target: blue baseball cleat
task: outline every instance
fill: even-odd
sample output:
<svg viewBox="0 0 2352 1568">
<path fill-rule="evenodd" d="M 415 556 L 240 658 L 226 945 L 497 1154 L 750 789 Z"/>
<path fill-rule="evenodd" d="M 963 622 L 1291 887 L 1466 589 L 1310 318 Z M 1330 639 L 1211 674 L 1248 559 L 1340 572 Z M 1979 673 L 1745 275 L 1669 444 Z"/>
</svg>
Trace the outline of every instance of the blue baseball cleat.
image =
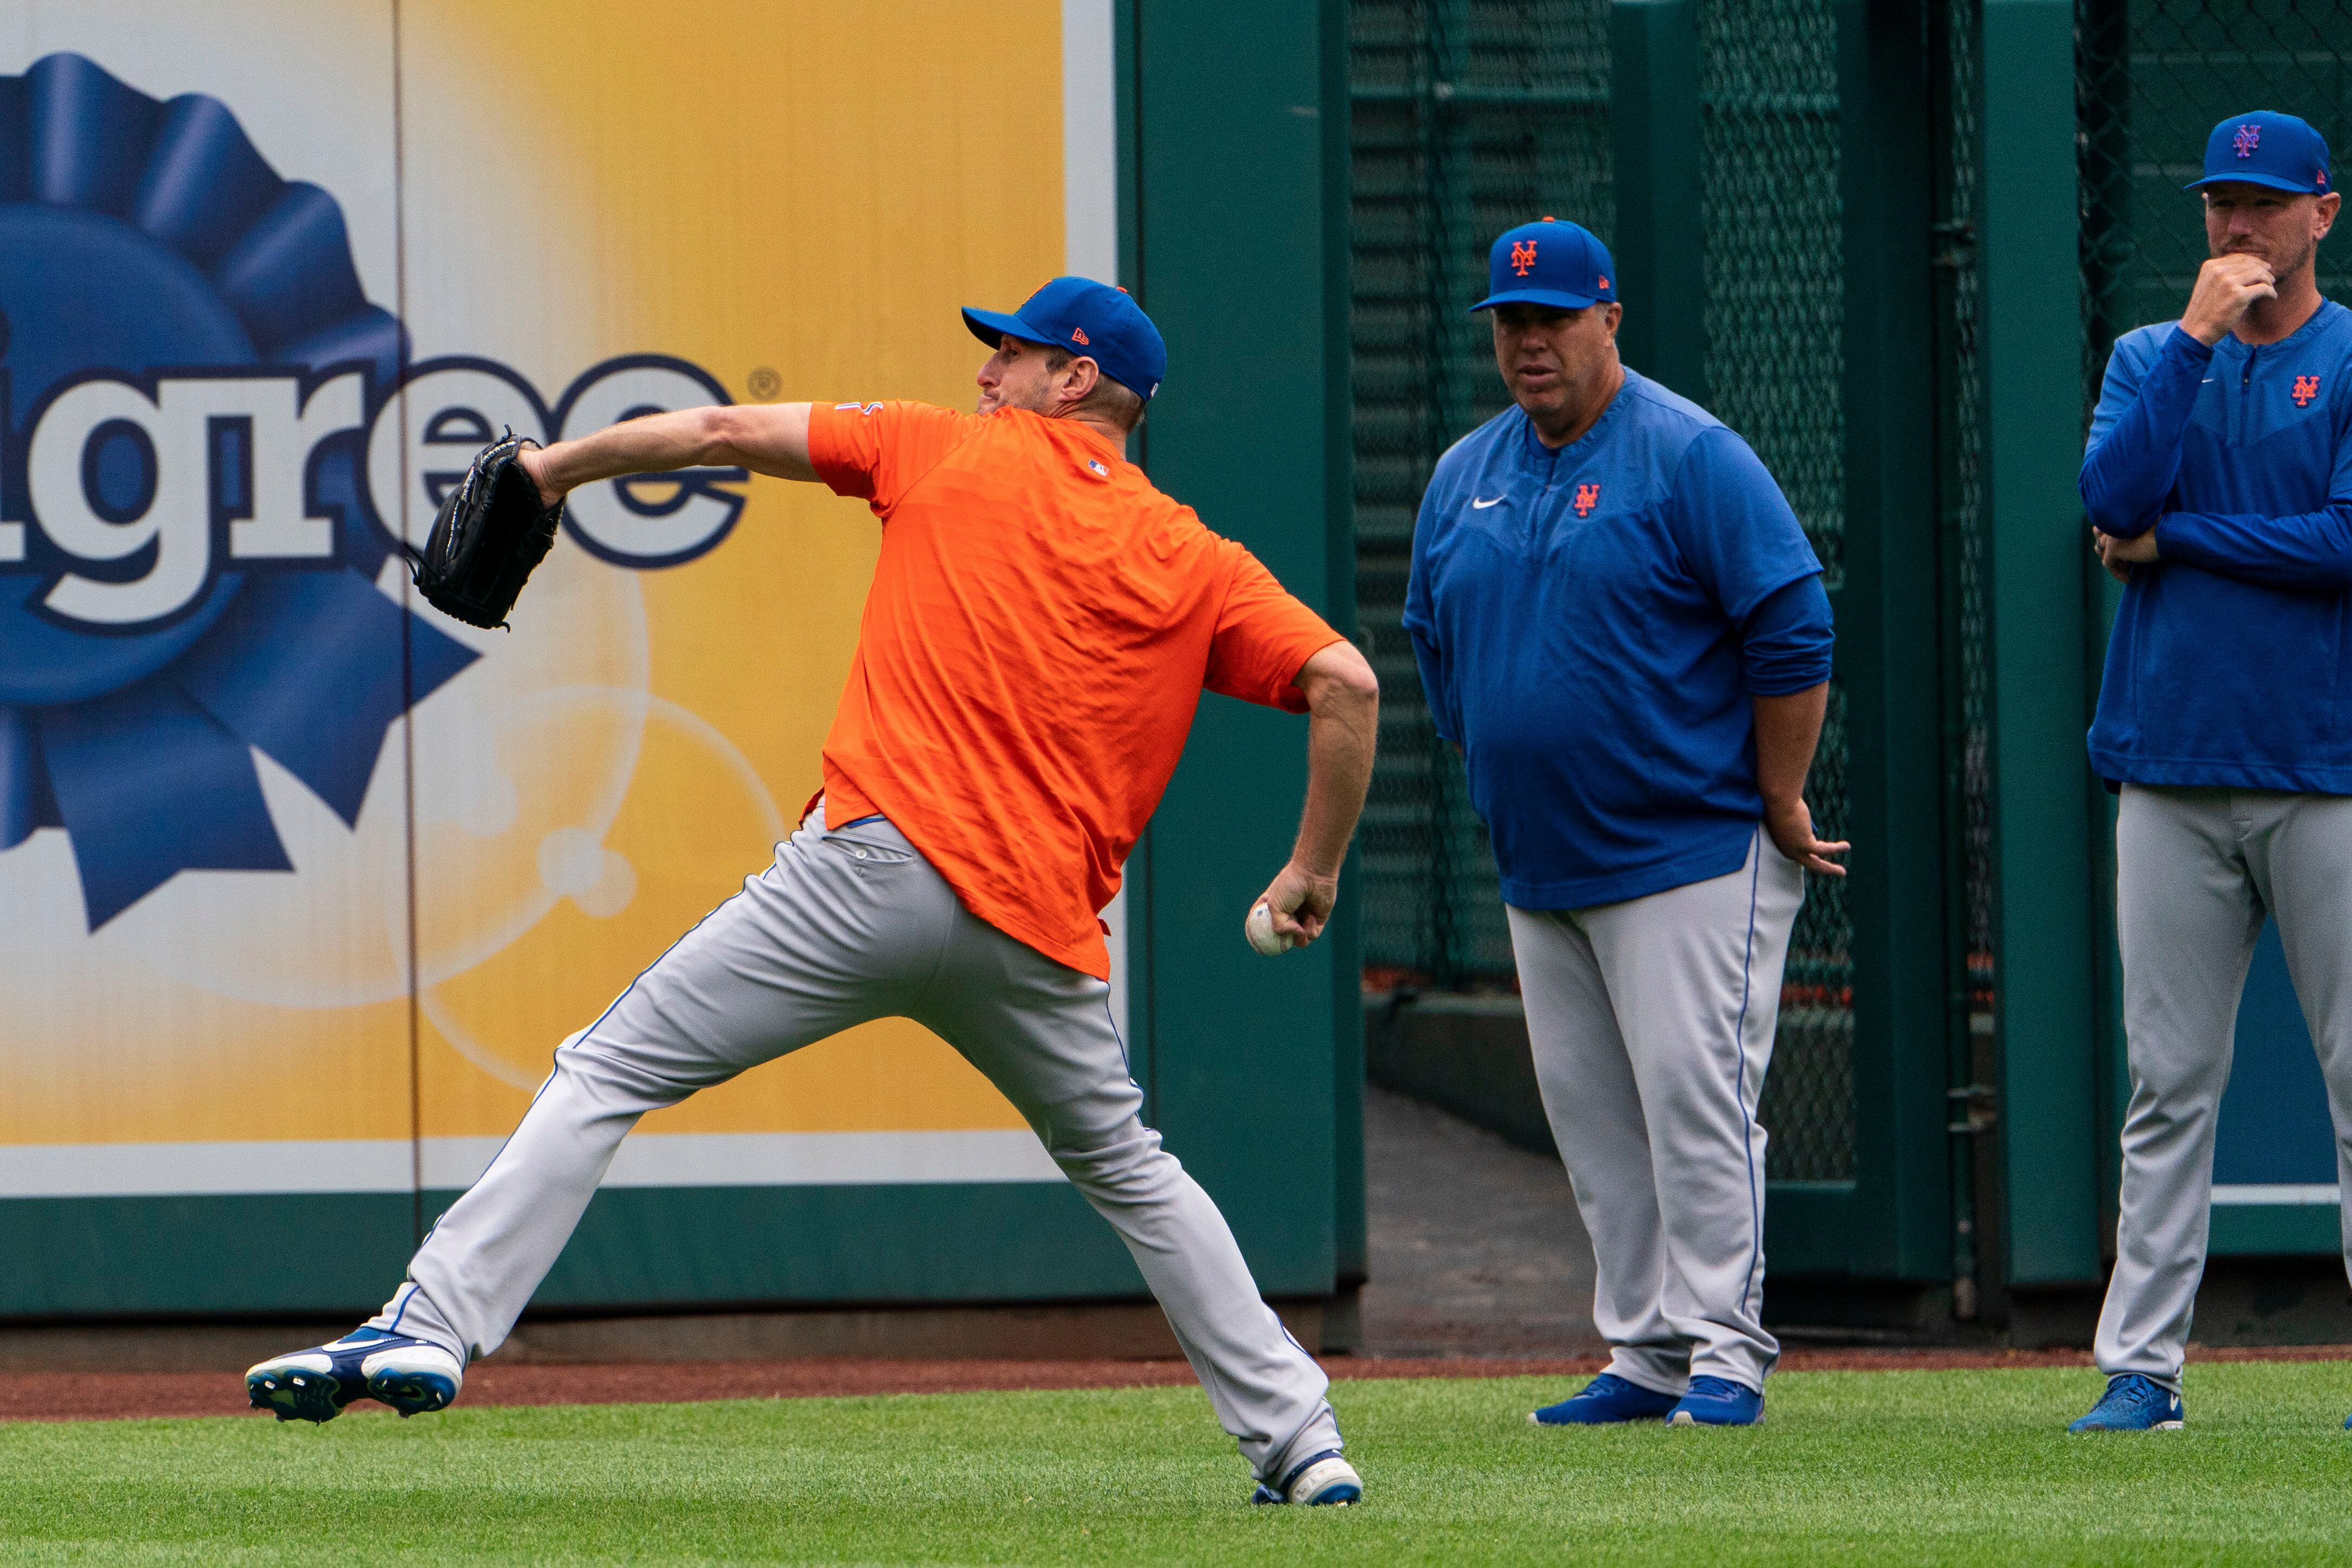
<svg viewBox="0 0 2352 1568">
<path fill-rule="evenodd" d="M 1529 1422 L 1543 1426 L 1602 1425 L 1663 1418 L 1677 1403 L 1677 1396 L 1651 1390 L 1604 1371 L 1570 1399 L 1537 1409 L 1528 1415 Z"/>
<path fill-rule="evenodd" d="M 1256 1505 L 1285 1504 L 1309 1506 L 1345 1506 L 1360 1501 L 1363 1493 L 1360 1479 L 1337 1450 L 1324 1450 L 1308 1457 L 1292 1468 L 1277 1487 L 1260 1482 L 1251 1500 Z"/>
<path fill-rule="evenodd" d="M 1714 1376 L 1693 1377 L 1688 1391 L 1667 1415 L 1668 1426 L 1747 1426 L 1764 1423 L 1763 1394 L 1738 1383 Z"/>
<path fill-rule="evenodd" d="M 2069 1424 L 2069 1433 L 2116 1431 L 2180 1430 L 2184 1424 L 2184 1408 L 2181 1397 L 2140 1373 L 2124 1373 L 2112 1377 L 2103 1396 L 2091 1412 Z"/>
<path fill-rule="evenodd" d="M 253 1407 L 272 1409 L 279 1420 L 329 1421 L 355 1399 L 373 1397 L 404 1416 L 442 1409 L 453 1402 L 463 1382 L 463 1363 L 449 1350 L 422 1340 L 363 1326 L 334 1342 L 268 1359 L 247 1370 L 245 1384 Z"/>
</svg>

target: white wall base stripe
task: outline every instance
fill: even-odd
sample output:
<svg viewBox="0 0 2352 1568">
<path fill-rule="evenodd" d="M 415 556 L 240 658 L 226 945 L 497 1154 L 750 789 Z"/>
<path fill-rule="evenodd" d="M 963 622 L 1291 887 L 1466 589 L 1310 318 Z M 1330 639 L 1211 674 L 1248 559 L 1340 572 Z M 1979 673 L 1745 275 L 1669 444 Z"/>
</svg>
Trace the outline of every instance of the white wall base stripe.
<svg viewBox="0 0 2352 1568">
<path fill-rule="evenodd" d="M 504 1144 L 503 1138 L 424 1139 L 420 1149 L 405 1139 L 0 1146 L 0 1198 L 309 1193 L 407 1193 L 420 1178 L 427 1189 L 463 1188 L 474 1181 Z M 627 1187 L 1053 1182 L 1065 1179 L 1030 1131 L 981 1131 L 689 1134 L 640 1133 L 624 1141 L 604 1185 Z"/>
<path fill-rule="evenodd" d="M 2213 1186 L 2211 1201 L 2215 1205 L 2273 1205 L 2320 1206 L 2336 1206 L 2340 1201 L 2338 1185 L 2332 1184 L 2231 1184 Z"/>
</svg>

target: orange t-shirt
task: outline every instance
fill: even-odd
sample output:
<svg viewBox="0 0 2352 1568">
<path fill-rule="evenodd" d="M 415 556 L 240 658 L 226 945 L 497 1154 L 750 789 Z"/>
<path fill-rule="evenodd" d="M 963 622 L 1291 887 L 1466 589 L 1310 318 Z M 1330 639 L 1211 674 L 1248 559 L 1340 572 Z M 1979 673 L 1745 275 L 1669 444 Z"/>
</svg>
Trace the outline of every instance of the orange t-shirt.
<svg viewBox="0 0 2352 1568">
<path fill-rule="evenodd" d="M 885 814 L 938 869 L 974 915 L 1059 963 L 1107 979 L 1109 962 L 1097 914 L 1118 889 L 1121 867 L 1176 766 L 1202 689 L 1304 712 L 1295 677 L 1314 653 L 1341 639 L 1239 544 L 1214 535 L 1099 436 L 1074 423 L 1009 409 L 982 417 L 910 402 L 815 405 L 808 437 L 813 467 L 835 492 L 866 500 L 886 526 L 848 681 L 823 753 L 828 822 Z"/>
</svg>

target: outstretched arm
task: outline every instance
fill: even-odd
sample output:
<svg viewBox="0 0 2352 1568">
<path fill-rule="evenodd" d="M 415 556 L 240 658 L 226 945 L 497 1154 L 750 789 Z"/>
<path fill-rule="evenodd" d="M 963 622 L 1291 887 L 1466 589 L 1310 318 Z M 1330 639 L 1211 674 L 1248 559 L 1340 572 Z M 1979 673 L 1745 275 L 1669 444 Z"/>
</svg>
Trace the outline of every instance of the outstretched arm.
<svg viewBox="0 0 2352 1568">
<path fill-rule="evenodd" d="M 543 500 L 551 506 L 570 490 L 589 483 L 628 475 L 657 473 L 698 467 L 737 467 L 773 477 L 811 482 L 819 478 L 809 458 L 810 404 L 719 405 L 645 416 L 624 421 L 590 436 L 524 452 L 520 460 L 539 485 Z"/>
<path fill-rule="evenodd" d="M 1378 728 L 1379 689 L 1376 677 L 1360 651 L 1349 643 L 1337 641 L 1309 658 L 1294 681 L 1308 701 L 1308 777 L 1304 814 L 1291 858 L 1259 898 L 1268 905 L 1276 931 L 1300 945 L 1320 935 L 1336 902 L 1339 872 L 1369 789 Z"/>
</svg>

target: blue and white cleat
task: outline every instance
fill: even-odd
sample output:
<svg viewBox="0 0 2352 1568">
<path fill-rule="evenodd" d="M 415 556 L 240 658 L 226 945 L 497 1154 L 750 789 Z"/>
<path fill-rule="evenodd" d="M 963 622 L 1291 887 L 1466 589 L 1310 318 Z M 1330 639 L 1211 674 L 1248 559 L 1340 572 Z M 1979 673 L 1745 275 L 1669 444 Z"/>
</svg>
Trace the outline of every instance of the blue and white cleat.
<svg viewBox="0 0 2352 1568">
<path fill-rule="evenodd" d="M 1528 1419 L 1540 1426 L 1599 1425 L 1662 1419 L 1678 1404 L 1678 1396 L 1648 1389 L 1605 1371 L 1591 1380 L 1581 1391 L 1565 1401 L 1536 1409 Z"/>
<path fill-rule="evenodd" d="M 1667 1415 L 1668 1426 L 1750 1426 L 1764 1423 L 1764 1400 L 1761 1393 L 1732 1381 L 1714 1376 L 1694 1376 L 1687 1392 Z"/>
<path fill-rule="evenodd" d="M 2181 1397 L 2140 1373 L 2124 1373 L 2112 1377 L 2101 1400 L 2089 1413 L 2069 1424 L 2069 1433 L 2119 1431 L 2179 1430 L 2184 1426 L 2184 1408 Z"/>
<path fill-rule="evenodd" d="M 454 1401 L 463 1382 L 463 1363 L 446 1348 L 415 1338 L 363 1326 L 336 1342 L 267 1360 L 250 1368 L 245 1377 L 251 1405 L 273 1410 L 278 1420 L 329 1421 L 357 1398 L 374 1398 L 404 1416 L 443 1409 Z"/>
<path fill-rule="evenodd" d="M 1363 1493 L 1360 1478 L 1336 1450 L 1327 1450 L 1312 1455 L 1293 1468 L 1277 1487 L 1261 1482 L 1251 1500 L 1255 1505 L 1285 1504 L 1309 1506 L 1347 1506 L 1360 1501 Z"/>
</svg>

